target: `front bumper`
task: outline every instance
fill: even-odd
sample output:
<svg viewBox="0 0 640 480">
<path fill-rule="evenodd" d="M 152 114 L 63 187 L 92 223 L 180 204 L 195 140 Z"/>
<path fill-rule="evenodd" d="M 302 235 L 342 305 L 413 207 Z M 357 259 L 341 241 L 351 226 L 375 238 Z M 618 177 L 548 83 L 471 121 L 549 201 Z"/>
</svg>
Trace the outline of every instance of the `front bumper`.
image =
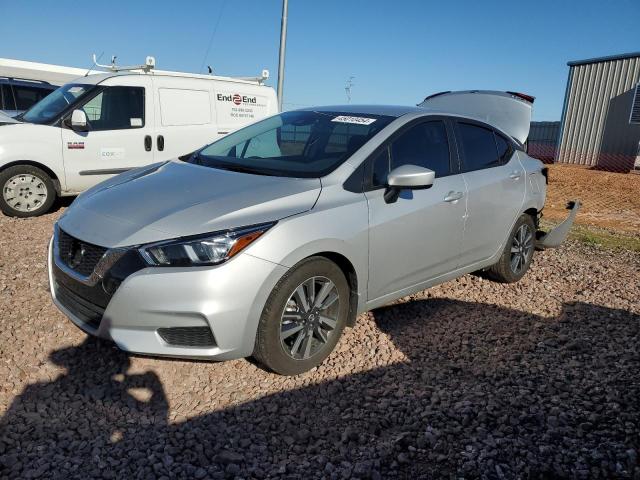
<svg viewBox="0 0 640 480">
<path fill-rule="evenodd" d="M 57 280 L 56 276 L 65 275 L 55 268 L 52 239 L 48 257 L 50 287 L 54 303 L 74 324 L 87 333 L 114 341 L 121 350 L 136 353 L 164 356 L 221 360 L 244 357 L 252 354 L 259 319 L 268 296 L 277 282 L 286 271 L 285 267 L 242 253 L 225 264 L 213 267 L 177 268 L 145 268 L 130 275 L 122 282 L 109 301 L 103 312 L 100 308 L 93 310 L 91 304 L 76 296 L 74 306 L 70 308 L 69 293 Z M 212 344 L 205 347 L 178 345 L 168 343 L 162 329 L 183 329 L 187 327 L 209 327 L 213 340 Z M 95 314 L 92 321 L 87 320 L 86 310 Z"/>
</svg>

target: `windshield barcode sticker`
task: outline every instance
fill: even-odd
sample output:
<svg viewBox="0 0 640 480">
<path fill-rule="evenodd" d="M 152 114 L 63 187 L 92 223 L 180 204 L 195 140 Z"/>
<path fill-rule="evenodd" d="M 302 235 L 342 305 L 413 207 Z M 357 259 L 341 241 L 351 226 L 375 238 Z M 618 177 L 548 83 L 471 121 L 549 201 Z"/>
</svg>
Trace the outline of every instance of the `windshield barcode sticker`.
<svg viewBox="0 0 640 480">
<path fill-rule="evenodd" d="M 376 119 L 362 117 L 348 116 L 337 116 L 330 121 L 334 122 L 347 123 L 352 124 L 365 125 L 369 125 L 376 121 Z"/>
</svg>

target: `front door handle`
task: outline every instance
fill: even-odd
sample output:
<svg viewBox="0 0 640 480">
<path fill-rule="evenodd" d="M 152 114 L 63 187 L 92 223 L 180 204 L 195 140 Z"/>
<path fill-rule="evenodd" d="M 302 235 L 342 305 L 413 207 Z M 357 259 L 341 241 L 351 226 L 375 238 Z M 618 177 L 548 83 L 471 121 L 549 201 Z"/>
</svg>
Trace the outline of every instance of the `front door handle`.
<svg viewBox="0 0 640 480">
<path fill-rule="evenodd" d="M 164 149 L 164 138 L 162 135 L 158 135 L 157 138 L 157 147 L 158 151 L 163 151 Z"/>
<path fill-rule="evenodd" d="M 446 202 L 454 202 L 461 199 L 464 195 L 463 192 L 459 192 L 451 191 L 447 193 L 447 194 L 444 198 L 445 203 Z"/>
<path fill-rule="evenodd" d="M 152 138 L 150 135 L 146 135 L 144 138 L 144 146 L 146 151 L 151 151 L 152 147 Z"/>
<path fill-rule="evenodd" d="M 521 174 L 519 171 L 513 171 L 509 176 L 509 178 L 516 180 L 520 178 Z"/>
</svg>

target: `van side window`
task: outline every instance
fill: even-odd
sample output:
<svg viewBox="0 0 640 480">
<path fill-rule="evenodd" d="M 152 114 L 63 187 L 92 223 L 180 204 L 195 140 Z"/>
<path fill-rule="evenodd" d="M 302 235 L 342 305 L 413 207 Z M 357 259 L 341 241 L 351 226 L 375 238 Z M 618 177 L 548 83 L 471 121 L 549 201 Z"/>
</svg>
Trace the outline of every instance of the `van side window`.
<svg viewBox="0 0 640 480">
<path fill-rule="evenodd" d="M 13 96 L 10 85 L 4 84 L 0 86 L 2 90 L 3 105 L 3 109 L 8 110 L 16 110 Z"/>
<path fill-rule="evenodd" d="M 436 177 L 442 177 L 451 174 L 449 147 L 446 128 L 443 121 L 428 121 L 411 127 L 391 143 L 390 148 L 391 157 L 388 156 L 386 150 L 374 160 L 372 186 L 385 186 L 388 173 L 395 168 L 404 165 L 415 165 L 430 169 L 436 173 Z"/>
<path fill-rule="evenodd" d="M 466 172 L 499 166 L 501 163 L 497 150 L 493 131 L 486 128 L 471 124 L 459 122 L 458 127 L 459 134 L 464 153 L 463 171 Z"/>
<path fill-rule="evenodd" d="M 36 103 L 49 94 L 51 90 L 35 87 L 19 85 L 14 84 L 13 87 L 17 106 L 17 110 L 28 110 Z"/>
<path fill-rule="evenodd" d="M 145 95 L 143 87 L 135 87 L 115 86 L 113 87 L 107 87 L 96 96 L 87 102 L 82 108 L 86 114 L 92 131 L 97 131 L 126 129 L 143 127 L 145 123 L 144 112 L 144 101 Z"/>
</svg>

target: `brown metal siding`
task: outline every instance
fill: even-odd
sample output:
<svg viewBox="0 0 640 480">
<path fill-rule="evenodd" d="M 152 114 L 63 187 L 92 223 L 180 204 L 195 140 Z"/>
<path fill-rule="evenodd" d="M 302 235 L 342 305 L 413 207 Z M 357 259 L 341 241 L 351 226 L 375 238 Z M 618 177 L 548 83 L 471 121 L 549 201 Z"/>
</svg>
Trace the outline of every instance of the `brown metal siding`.
<svg viewBox="0 0 640 480">
<path fill-rule="evenodd" d="M 557 160 L 561 162 L 580 164 L 624 171 L 633 168 L 633 162 L 637 153 L 640 139 L 640 125 L 630 125 L 628 120 L 632 103 L 634 89 L 640 80 L 640 56 L 625 58 L 571 66 L 570 79 L 568 87 L 566 107 Z"/>
<path fill-rule="evenodd" d="M 531 122 L 527 145 L 527 153 L 533 157 L 549 163 L 553 162 L 555 158 L 560 126 L 560 121 L 551 122 L 545 121 L 543 122 Z"/>
</svg>

